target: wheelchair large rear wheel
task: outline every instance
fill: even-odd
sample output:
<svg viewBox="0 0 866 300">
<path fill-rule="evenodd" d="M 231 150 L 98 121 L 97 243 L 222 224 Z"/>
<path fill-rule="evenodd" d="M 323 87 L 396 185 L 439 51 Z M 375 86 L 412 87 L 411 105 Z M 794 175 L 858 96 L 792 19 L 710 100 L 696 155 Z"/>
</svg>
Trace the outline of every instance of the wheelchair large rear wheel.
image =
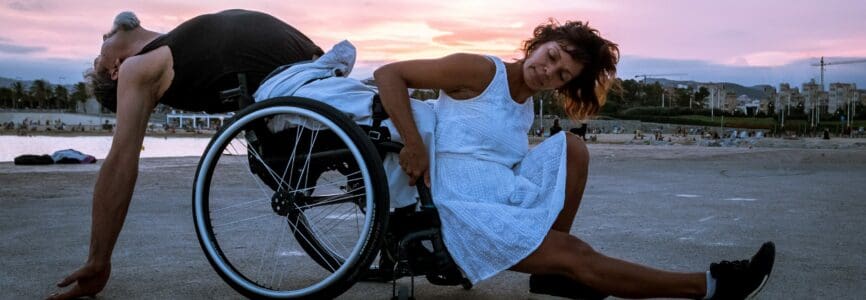
<svg viewBox="0 0 866 300">
<path fill-rule="evenodd" d="M 321 102 L 302 98 L 284 97 L 260 102 L 245 108 L 215 135 L 206 149 L 197 169 L 193 189 L 193 217 L 200 244 L 212 267 L 233 288 L 249 298 L 287 299 L 336 297 L 354 284 L 376 257 L 388 216 L 388 188 L 381 160 L 375 147 L 359 127 L 341 112 Z"/>
</svg>

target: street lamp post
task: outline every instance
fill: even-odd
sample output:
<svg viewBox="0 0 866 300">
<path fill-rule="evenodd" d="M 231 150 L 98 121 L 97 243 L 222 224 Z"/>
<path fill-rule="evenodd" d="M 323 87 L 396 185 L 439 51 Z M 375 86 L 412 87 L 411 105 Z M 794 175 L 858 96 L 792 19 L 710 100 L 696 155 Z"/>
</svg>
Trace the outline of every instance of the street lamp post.
<svg viewBox="0 0 866 300">
<path fill-rule="evenodd" d="M 849 138 L 854 136 L 853 135 L 853 127 L 854 123 L 853 120 L 854 116 L 856 113 L 856 108 L 854 104 L 855 99 L 853 95 L 848 98 L 847 105 L 848 112 L 847 121 L 847 126 L 846 127 L 849 132 Z"/>
<path fill-rule="evenodd" d="M 544 121 L 543 114 L 543 107 L 544 99 L 542 98 L 539 103 L 539 131 L 541 135 L 542 137 L 543 135 L 543 119 Z"/>
<path fill-rule="evenodd" d="M 786 106 L 781 103 L 779 103 L 781 107 L 780 116 L 781 128 L 784 129 L 785 114 Z"/>
<path fill-rule="evenodd" d="M 848 123 L 849 127 L 853 127 L 853 119 L 855 111 L 854 102 L 855 99 L 852 95 L 849 99 L 848 103 L 849 111 Z"/>
<path fill-rule="evenodd" d="M 689 104 L 689 108 L 691 111 L 692 107 L 692 104 L 694 96 L 695 91 L 693 89 L 690 93 Z"/>
<path fill-rule="evenodd" d="M 16 100 L 18 101 L 13 102 L 14 104 L 14 107 L 16 110 L 18 105 L 15 105 L 15 104 L 22 102 L 22 99 L 20 97 Z M 20 85 L 22 78 L 18 76 L 16 76 L 16 83 L 17 81 Z"/>
<path fill-rule="evenodd" d="M 711 115 L 711 121 L 714 120 L 714 101 L 716 93 L 716 89 L 714 88 L 711 93 L 710 101 Z"/>
<path fill-rule="evenodd" d="M 816 130 L 819 129 L 816 127 L 820 126 L 820 117 L 822 103 L 821 102 L 820 92 L 819 94 L 818 101 L 815 103 L 816 107 L 816 116 L 815 120 Z M 822 92 L 823 90 L 823 85 L 822 87 Z"/>
</svg>

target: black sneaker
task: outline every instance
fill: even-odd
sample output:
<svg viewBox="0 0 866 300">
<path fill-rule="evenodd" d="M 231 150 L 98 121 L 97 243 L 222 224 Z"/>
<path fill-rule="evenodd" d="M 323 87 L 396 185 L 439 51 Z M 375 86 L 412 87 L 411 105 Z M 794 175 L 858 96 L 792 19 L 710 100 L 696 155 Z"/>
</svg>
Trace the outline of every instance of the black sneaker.
<svg viewBox="0 0 866 300">
<path fill-rule="evenodd" d="M 722 299 L 751 299 L 760 292 L 768 280 L 773 267 L 775 255 L 775 245 L 771 242 L 766 242 L 750 260 L 732 261 L 725 261 L 711 264 L 710 269 L 711 276 L 716 279 L 716 287 L 714 295 L 711 299 L 715 300 Z"/>
<path fill-rule="evenodd" d="M 599 300 L 604 299 L 610 295 L 605 295 L 581 283 L 564 276 L 558 275 L 530 275 L 530 293 L 543 294 L 574 299 Z"/>
</svg>

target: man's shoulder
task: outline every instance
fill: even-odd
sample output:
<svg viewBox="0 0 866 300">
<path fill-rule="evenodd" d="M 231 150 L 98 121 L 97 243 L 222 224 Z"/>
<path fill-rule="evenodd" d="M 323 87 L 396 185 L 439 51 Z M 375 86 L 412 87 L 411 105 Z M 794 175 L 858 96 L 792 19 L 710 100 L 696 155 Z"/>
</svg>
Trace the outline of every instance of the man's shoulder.
<svg viewBox="0 0 866 300">
<path fill-rule="evenodd" d="M 158 82 L 160 78 L 164 77 L 165 72 L 172 69 L 172 55 L 169 46 L 162 46 L 146 53 L 130 57 L 125 60 L 121 66 L 121 75 L 134 82 L 145 83 L 153 83 Z"/>
</svg>

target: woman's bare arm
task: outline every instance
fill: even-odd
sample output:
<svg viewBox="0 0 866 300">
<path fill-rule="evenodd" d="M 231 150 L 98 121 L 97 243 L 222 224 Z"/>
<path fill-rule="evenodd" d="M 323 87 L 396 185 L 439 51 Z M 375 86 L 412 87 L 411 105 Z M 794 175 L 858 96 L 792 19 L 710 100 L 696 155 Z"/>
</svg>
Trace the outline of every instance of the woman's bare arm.
<svg viewBox="0 0 866 300">
<path fill-rule="evenodd" d="M 386 65 L 374 71 L 374 77 L 379 88 L 379 92 L 383 105 L 391 120 L 403 139 L 404 145 L 404 150 L 400 155 L 400 163 L 413 183 L 421 176 L 425 176 L 425 181 L 429 186 L 429 159 L 426 153 L 426 149 L 414 120 L 409 102 L 408 88 L 434 88 L 446 93 L 451 91 L 468 90 L 477 94 L 481 93 L 492 80 L 495 69 L 495 65 L 483 56 L 470 54 L 455 54 L 438 59 L 405 61 Z"/>
</svg>

